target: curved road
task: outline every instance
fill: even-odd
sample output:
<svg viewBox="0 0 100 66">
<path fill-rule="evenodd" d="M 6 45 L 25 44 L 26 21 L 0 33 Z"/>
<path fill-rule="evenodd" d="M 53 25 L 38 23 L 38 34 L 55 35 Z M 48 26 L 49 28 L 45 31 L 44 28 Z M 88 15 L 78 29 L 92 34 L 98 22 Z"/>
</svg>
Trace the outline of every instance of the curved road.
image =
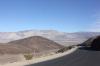
<svg viewBox="0 0 100 66">
<path fill-rule="evenodd" d="M 79 48 L 81 49 L 76 50 L 76 51 L 69 55 L 67 55 L 63 57 L 52 60 L 47 61 L 35 64 L 29 65 L 26 66 L 100 66 L 100 51 L 86 50 L 88 49 Z"/>
</svg>

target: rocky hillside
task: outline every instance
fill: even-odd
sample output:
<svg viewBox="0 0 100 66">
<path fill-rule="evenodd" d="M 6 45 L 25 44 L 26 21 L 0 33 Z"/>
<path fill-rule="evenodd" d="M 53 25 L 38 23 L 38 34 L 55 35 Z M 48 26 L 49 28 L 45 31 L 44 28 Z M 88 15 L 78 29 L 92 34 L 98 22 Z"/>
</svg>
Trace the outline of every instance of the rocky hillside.
<svg viewBox="0 0 100 66">
<path fill-rule="evenodd" d="M 100 50 L 100 36 L 96 36 L 94 37 L 93 37 L 89 39 L 82 44 L 82 46 L 88 47 L 94 50 Z"/>
<path fill-rule="evenodd" d="M 55 51 L 64 47 L 55 42 L 51 40 L 38 36 L 33 36 L 31 37 L 22 39 L 14 41 L 4 44 L 0 44 L 0 54 L 16 54 L 29 53 L 42 53 L 51 51 Z"/>
</svg>

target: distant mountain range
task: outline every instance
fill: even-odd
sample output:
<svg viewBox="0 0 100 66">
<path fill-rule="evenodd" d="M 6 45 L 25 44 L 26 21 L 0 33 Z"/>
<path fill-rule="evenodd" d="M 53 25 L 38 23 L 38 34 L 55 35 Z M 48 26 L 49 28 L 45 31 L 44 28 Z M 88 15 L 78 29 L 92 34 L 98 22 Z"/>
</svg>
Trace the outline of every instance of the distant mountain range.
<svg viewBox="0 0 100 66">
<path fill-rule="evenodd" d="M 12 32 L 0 32 L 0 43 L 5 43 L 16 40 L 27 38 L 33 36 L 41 36 L 47 38 L 56 42 L 62 45 L 69 46 L 67 45 L 72 45 L 79 44 L 90 38 L 90 37 L 100 35 L 100 32 L 79 32 L 71 33 L 61 32 L 54 30 L 26 30 L 26 31 Z"/>
</svg>

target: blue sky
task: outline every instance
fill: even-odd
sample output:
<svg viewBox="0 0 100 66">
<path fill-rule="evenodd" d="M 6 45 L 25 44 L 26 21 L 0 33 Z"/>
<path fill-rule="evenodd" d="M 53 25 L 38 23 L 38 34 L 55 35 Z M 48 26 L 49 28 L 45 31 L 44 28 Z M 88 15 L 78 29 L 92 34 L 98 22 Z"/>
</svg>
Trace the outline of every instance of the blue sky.
<svg viewBox="0 0 100 66">
<path fill-rule="evenodd" d="M 88 31 L 100 31 L 100 24 L 99 20 L 100 16 L 100 0 L 0 0 L 0 32 L 7 32 L 16 31 L 32 29 L 47 30 L 55 30 L 67 32 L 71 32 Z"/>
</svg>

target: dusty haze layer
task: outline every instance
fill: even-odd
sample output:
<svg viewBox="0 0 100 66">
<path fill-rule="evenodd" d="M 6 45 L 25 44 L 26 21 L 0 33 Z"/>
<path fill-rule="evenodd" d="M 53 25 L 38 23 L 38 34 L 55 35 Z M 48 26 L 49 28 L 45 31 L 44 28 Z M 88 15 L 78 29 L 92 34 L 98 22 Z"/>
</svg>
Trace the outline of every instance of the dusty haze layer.
<svg viewBox="0 0 100 66">
<path fill-rule="evenodd" d="M 33 36 L 42 36 L 49 39 L 54 41 L 62 45 L 66 45 L 65 46 L 78 44 L 83 42 L 89 38 L 93 36 L 100 35 L 100 33 L 98 32 L 80 32 L 70 33 L 62 32 L 54 30 L 26 30 L 26 31 L 12 32 L 0 32 L 0 43 L 5 43 L 11 41 L 25 38 Z"/>
</svg>

